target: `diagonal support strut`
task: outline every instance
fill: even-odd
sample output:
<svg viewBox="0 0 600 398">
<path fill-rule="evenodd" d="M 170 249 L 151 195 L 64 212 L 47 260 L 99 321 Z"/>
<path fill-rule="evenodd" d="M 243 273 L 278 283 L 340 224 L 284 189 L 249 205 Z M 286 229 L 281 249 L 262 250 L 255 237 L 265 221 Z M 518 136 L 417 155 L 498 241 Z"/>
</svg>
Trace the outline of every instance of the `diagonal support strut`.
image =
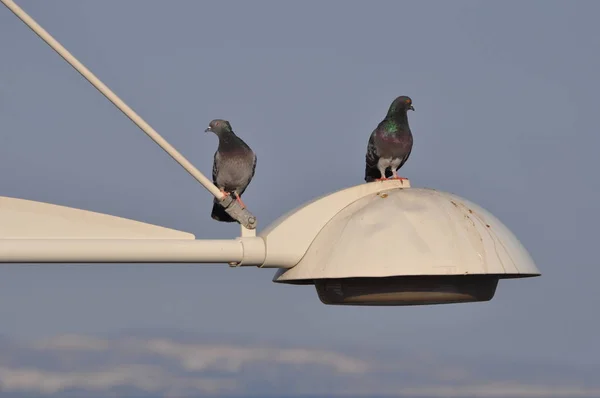
<svg viewBox="0 0 600 398">
<path fill-rule="evenodd" d="M 244 227 L 248 229 L 255 229 L 257 225 L 256 217 L 246 209 L 236 202 L 230 203 L 219 189 L 157 132 L 88 69 L 80 62 L 30 16 L 12 0 L 0 0 L 13 13 L 56 52 L 125 115 L 179 164 L 225 206 L 225 211 L 235 219 Z"/>
</svg>

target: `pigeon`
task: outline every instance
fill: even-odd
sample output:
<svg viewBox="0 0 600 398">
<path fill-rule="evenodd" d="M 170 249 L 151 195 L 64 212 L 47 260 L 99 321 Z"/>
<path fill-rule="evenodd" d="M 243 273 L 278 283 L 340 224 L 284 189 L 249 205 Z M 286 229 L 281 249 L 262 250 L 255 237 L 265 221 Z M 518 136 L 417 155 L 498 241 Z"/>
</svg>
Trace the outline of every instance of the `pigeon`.
<svg viewBox="0 0 600 398">
<path fill-rule="evenodd" d="M 253 178 L 255 173 L 257 158 L 255 154 L 249 146 L 239 137 L 233 131 L 231 125 L 228 120 L 218 119 L 210 121 L 208 128 L 204 132 L 212 132 L 218 137 L 219 141 L 218 148 L 214 155 L 212 178 L 214 184 L 226 195 L 233 194 L 235 198 L 244 209 L 245 205 L 240 198 Z M 211 218 L 223 222 L 237 222 L 225 210 L 216 197 L 213 202 L 213 206 L 211 214 Z"/>
<path fill-rule="evenodd" d="M 367 145 L 365 176 L 365 181 L 368 182 L 384 180 L 392 176 L 392 179 L 407 180 L 406 178 L 398 176 L 397 172 L 405 163 L 408 159 L 412 150 L 413 142 L 413 137 L 409 125 L 407 115 L 408 110 L 414 110 L 412 99 L 407 96 L 399 96 L 394 100 L 390 106 L 386 116 L 378 125 L 376 129 L 372 132 Z"/>
</svg>

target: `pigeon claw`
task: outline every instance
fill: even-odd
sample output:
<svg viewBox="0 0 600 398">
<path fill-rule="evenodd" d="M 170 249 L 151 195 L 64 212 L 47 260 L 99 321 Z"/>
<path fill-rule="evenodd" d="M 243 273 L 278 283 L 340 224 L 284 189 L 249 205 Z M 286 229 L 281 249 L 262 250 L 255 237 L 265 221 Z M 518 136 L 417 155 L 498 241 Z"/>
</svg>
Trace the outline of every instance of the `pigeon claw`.
<svg viewBox="0 0 600 398">
<path fill-rule="evenodd" d="M 404 180 L 408 181 L 408 178 L 397 176 L 396 177 L 392 177 L 389 179 L 395 180 L 399 180 L 404 181 Z"/>
<path fill-rule="evenodd" d="M 393 176 L 389 178 L 378 178 L 373 181 L 380 181 L 395 180 L 399 180 L 403 183 L 404 181 L 408 181 L 408 178 L 397 176 Z"/>
<path fill-rule="evenodd" d="M 240 196 L 236 193 L 235 192 L 236 201 L 241 205 L 242 209 L 245 209 L 246 207 L 243 201 L 242 201 Z"/>
</svg>

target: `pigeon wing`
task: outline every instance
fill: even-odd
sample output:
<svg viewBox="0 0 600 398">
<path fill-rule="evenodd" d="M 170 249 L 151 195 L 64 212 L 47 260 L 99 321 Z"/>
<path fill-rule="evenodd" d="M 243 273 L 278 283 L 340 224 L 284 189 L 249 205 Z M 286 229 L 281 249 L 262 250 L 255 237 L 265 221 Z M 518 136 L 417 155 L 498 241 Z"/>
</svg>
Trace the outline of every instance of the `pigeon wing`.
<svg viewBox="0 0 600 398">
<path fill-rule="evenodd" d="M 217 150 L 214 155 L 213 165 L 212 172 L 212 176 L 213 184 L 217 185 L 217 177 L 219 170 L 218 164 L 219 160 L 219 154 Z"/>
<path fill-rule="evenodd" d="M 252 156 L 253 158 L 248 179 L 245 185 L 240 189 L 239 193 L 240 197 L 245 191 L 248 186 L 252 180 L 255 174 L 256 167 L 257 161 L 257 157 L 254 152 L 251 151 Z"/>
<path fill-rule="evenodd" d="M 365 156 L 365 176 L 364 178 L 366 182 L 370 182 L 380 177 L 380 173 L 377 166 L 379 159 L 379 155 L 375 146 L 374 139 L 376 131 L 374 130 L 371 135 L 368 142 L 366 155 Z"/>
</svg>

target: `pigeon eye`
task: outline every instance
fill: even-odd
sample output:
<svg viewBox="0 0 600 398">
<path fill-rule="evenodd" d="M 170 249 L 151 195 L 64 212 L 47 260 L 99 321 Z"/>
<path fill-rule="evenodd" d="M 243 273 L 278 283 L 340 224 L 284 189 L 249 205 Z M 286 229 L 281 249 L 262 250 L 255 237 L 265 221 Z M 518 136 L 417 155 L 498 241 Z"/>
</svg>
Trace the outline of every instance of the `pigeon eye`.
<svg viewBox="0 0 600 398">
<path fill-rule="evenodd" d="M 215 127 L 218 127 L 220 124 L 220 122 L 215 122 Z"/>
</svg>

